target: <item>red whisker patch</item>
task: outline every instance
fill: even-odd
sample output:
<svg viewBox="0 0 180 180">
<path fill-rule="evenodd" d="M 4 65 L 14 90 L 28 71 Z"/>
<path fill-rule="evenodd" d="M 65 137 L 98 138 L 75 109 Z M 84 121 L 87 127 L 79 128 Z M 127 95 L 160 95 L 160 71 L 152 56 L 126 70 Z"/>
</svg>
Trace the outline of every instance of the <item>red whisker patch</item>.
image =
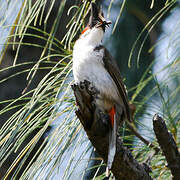
<svg viewBox="0 0 180 180">
<path fill-rule="evenodd" d="M 86 32 L 90 27 L 89 26 L 85 27 L 85 29 L 80 33 L 82 34 Z"/>
</svg>

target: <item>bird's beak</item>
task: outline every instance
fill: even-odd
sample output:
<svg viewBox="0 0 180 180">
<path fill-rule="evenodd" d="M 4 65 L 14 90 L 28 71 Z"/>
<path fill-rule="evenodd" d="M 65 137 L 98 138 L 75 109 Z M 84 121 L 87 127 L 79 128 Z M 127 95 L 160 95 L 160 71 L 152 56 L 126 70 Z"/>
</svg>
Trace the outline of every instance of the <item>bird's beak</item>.
<svg viewBox="0 0 180 180">
<path fill-rule="evenodd" d="M 103 15 L 103 13 L 101 9 L 100 11 L 95 3 L 91 3 L 91 14 L 89 23 L 90 27 L 91 28 L 95 26 L 98 27 L 104 27 L 104 30 L 107 25 L 108 27 L 110 23 L 111 25 L 111 21 L 106 21 Z"/>
<path fill-rule="evenodd" d="M 101 24 L 99 25 L 101 26 L 105 25 L 103 26 L 108 26 L 108 28 L 111 23 L 112 25 L 112 22 L 110 21 L 106 21 L 106 20 L 100 12 L 99 15 L 99 20 Z"/>
</svg>

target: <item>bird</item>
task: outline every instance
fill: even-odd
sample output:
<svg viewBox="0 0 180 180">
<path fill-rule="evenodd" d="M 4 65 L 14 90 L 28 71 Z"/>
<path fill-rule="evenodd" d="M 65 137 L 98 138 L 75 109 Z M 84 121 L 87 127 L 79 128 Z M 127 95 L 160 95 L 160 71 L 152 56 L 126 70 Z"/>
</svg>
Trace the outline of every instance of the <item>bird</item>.
<svg viewBox="0 0 180 180">
<path fill-rule="evenodd" d="M 103 111 L 108 113 L 110 118 L 111 128 L 109 135 L 109 142 L 107 169 L 111 170 L 116 150 L 116 140 L 117 136 L 118 124 L 126 118 L 131 121 L 129 108 L 126 90 L 121 77 L 120 72 L 115 61 L 112 57 L 109 52 L 102 44 L 102 42 L 106 29 L 111 23 L 110 21 L 106 21 L 103 15 L 102 9 L 98 8 L 95 3 L 91 3 L 91 13 L 87 27 L 83 30 L 79 38 L 75 43 L 73 50 L 73 74 L 75 83 L 79 83 L 85 80 L 89 81 L 99 92 L 96 102 L 99 108 Z"/>
<path fill-rule="evenodd" d="M 109 134 L 109 141 L 108 156 L 106 173 L 111 170 L 115 155 L 116 151 L 116 141 L 118 129 L 119 124 L 125 121 L 132 122 L 132 119 L 127 95 L 127 91 L 122 79 L 120 71 L 115 61 L 108 50 L 102 45 L 102 41 L 107 27 L 112 23 L 105 19 L 103 14 L 102 9 L 97 6 L 93 1 L 91 4 L 91 12 L 88 24 L 82 32 L 79 38 L 75 43 L 73 49 L 73 74 L 75 82 L 76 83 L 84 82 L 85 80 L 90 82 L 92 86 L 96 88 L 99 93 L 96 99 L 96 103 L 101 110 L 109 115 L 110 123 L 111 128 Z"/>
</svg>

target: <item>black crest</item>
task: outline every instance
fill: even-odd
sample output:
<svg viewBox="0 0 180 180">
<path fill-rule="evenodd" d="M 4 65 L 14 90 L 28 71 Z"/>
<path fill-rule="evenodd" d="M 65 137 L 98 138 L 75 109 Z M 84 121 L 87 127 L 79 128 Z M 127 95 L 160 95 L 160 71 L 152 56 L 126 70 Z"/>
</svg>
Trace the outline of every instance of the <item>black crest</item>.
<svg viewBox="0 0 180 180">
<path fill-rule="evenodd" d="M 105 32 L 105 29 L 106 25 L 112 24 L 111 23 L 110 21 L 106 21 L 103 14 L 102 9 L 103 8 L 98 7 L 95 3 L 91 3 L 91 14 L 89 20 L 89 24 L 90 28 L 93 28 L 94 26 L 98 27 L 102 27 Z"/>
</svg>

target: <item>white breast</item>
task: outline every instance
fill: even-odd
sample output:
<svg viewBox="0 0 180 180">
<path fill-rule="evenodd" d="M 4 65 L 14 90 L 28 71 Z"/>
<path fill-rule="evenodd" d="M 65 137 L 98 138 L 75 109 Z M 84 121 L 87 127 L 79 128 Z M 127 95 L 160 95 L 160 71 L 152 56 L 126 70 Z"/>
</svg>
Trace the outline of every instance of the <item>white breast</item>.
<svg viewBox="0 0 180 180">
<path fill-rule="evenodd" d="M 105 96 L 106 98 L 116 100 L 119 98 L 117 88 L 115 84 L 110 75 L 104 67 L 103 61 L 104 49 L 102 49 L 99 51 L 94 51 L 95 46 L 85 44 L 80 40 L 78 40 L 75 45 L 74 47 L 73 56 L 73 72 L 74 78 L 76 83 L 86 80 L 90 81 L 94 87 L 98 90 L 103 97 Z"/>
</svg>

